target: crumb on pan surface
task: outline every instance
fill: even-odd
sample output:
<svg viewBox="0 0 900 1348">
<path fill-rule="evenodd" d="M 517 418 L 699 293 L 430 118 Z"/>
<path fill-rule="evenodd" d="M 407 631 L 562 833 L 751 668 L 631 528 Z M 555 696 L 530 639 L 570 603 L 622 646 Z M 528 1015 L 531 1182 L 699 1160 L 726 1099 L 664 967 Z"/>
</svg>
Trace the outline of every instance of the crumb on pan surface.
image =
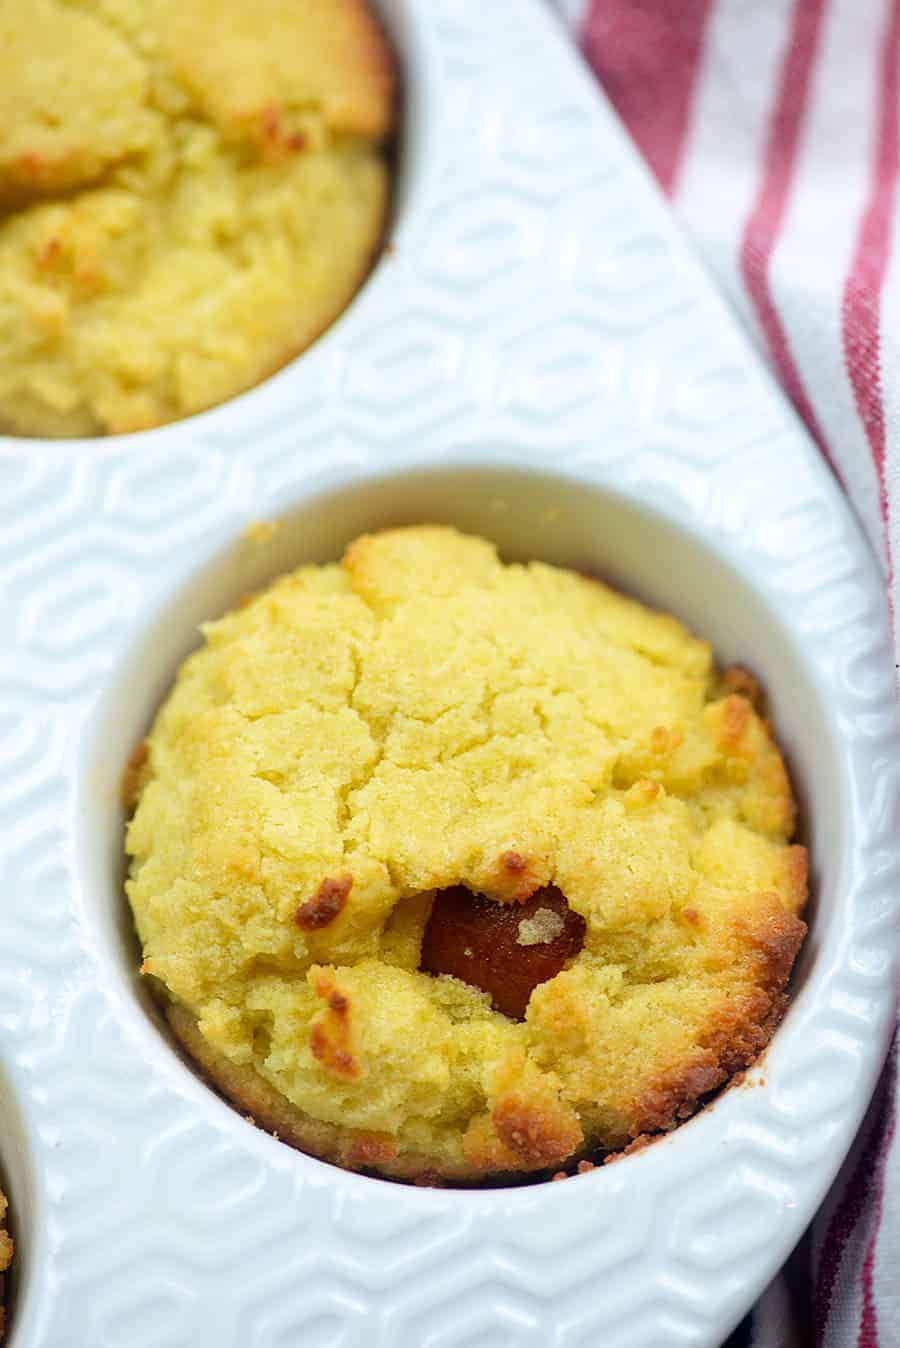
<svg viewBox="0 0 900 1348">
<path fill-rule="evenodd" d="M 5 1302 L 5 1275 L 11 1265 L 13 1256 L 13 1242 L 5 1227 L 8 1204 L 5 1196 L 0 1190 L 0 1339 L 4 1336 L 6 1325 Z"/>
<path fill-rule="evenodd" d="M 382 235 L 390 179 L 383 148 L 393 125 L 395 74 L 388 44 L 363 0 L 139 0 L 0 0 L 0 431 L 55 437 L 136 431 L 202 410 L 249 388 L 306 347 L 343 309 L 363 279 Z"/>
<path fill-rule="evenodd" d="M 672 1128 L 766 1045 L 783 1011 L 787 980 L 805 929 L 806 853 L 791 842 L 796 810 L 783 761 L 767 726 L 743 692 L 725 691 L 708 646 L 675 621 L 580 575 L 542 564 L 502 565 L 491 543 L 441 527 L 417 527 L 361 537 L 338 564 L 301 567 L 204 630 L 204 645 L 186 661 L 148 737 L 127 838 L 130 898 L 145 958 L 178 1038 L 227 1095 L 277 1136 L 340 1164 L 407 1178 L 473 1179 L 498 1173 L 552 1170 L 595 1149 L 617 1149 L 646 1134 Z M 502 1014 L 483 987 L 420 967 L 436 900 L 459 886 L 516 914 L 508 949 L 534 959 L 559 937 L 559 919 L 577 915 L 578 937 L 562 966 L 531 988 L 520 1019 Z"/>
<path fill-rule="evenodd" d="M 252 520 L 245 527 L 243 534 L 244 540 L 250 544 L 263 545 L 271 541 L 281 528 L 281 522 L 278 518 L 268 520 Z"/>
</svg>

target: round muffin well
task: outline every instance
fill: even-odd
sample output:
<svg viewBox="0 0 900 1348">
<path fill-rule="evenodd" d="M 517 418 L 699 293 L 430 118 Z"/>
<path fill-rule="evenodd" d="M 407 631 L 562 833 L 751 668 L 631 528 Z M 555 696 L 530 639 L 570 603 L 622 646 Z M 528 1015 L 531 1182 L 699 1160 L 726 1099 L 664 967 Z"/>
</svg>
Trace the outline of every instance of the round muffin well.
<svg viewBox="0 0 900 1348">
<path fill-rule="evenodd" d="M 805 849 L 790 845 L 795 812 L 789 781 L 748 675 L 716 672 L 709 647 L 676 622 L 573 572 L 539 564 L 503 566 L 490 543 L 442 527 L 418 527 L 359 538 L 338 565 L 302 567 L 204 631 L 206 645 L 186 662 L 152 730 L 133 786 L 137 807 L 127 833 L 132 872 L 127 886 L 149 975 L 166 1001 L 177 1036 L 227 1095 L 280 1136 L 324 1158 L 398 1177 L 463 1179 L 540 1171 L 674 1125 L 766 1045 L 784 1009 L 785 986 L 804 931 Z M 496 995 L 422 959 L 423 941 L 439 895 L 458 886 L 510 910 L 555 890 L 584 925 L 583 939 L 548 977 L 535 979 L 520 1022 L 498 1009 Z M 527 915 L 523 956 L 533 936 L 559 935 L 551 900 Z"/>
</svg>

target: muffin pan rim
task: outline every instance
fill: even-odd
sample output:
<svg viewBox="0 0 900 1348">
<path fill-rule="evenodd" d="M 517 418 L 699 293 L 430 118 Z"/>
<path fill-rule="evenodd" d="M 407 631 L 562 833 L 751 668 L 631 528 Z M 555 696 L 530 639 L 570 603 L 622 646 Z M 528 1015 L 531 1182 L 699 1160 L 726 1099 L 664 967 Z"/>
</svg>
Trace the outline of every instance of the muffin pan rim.
<svg viewBox="0 0 900 1348">
<path fill-rule="evenodd" d="M 326 1243 L 312 1300 L 339 1321 L 345 1343 L 415 1341 L 419 1305 L 461 1334 L 503 1326 L 516 1342 L 573 1342 L 602 1331 L 605 1342 L 715 1344 L 744 1309 L 805 1223 L 836 1164 L 816 1152 L 810 1124 L 783 1122 L 767 1088 L 728 1092 L 709 1113 L 644 1152 L 566 1184 L 531 1189 L 457 1192 L 408 1190 L 335 1171 L 220 1117 L 203 1124 L 205 1087 L 177 1084 L 133 1061 L 134 1037 L 117 1019 L 72 902 L 71 776 L 94 690 L 79 690 L 78 676 L 106 687 L 110 658 L 130 643 L 141 612 L 194 564 L 197 552 L 333 477 L 402 465 L 410 456 L 403 417 L 384 426 L 350 379 L 350 412 L 322 413 L 323 445 L 302 465 L 307 446 L 295 412 L 317 377 L 342 360 L 360 366 L 392 284 L 386 263 L 330 336 L 283 374 L 278 396 L 228 417 L 219 412 L 121 442 L 0 441 L 3 459 L 22 479 L 51 487 L 21 515 L 31 553 L 1 552 L 18 644 L 10 700 L 45 728 L 37 790 L 5 759 L 1 771 L 23 839 L 44 838 L 45 859 L 26 867 L 29 903 L 0 918 L 0 1015 L 21 1111 L 45 1184 L 34 1215 L 49 1233 L 10 1341 L 19 1348 L 61 1347 L 79 1288 L 96 1288 L 84 1342 L 144 1344 L 140 1298 L 156 1298 L 162 1341 L 185 1342 L 210 1313 L 209 1291 L 221 1287 L 221 1342 L 272 1342 L 279 1326 L 294 1325 L 300 1274 L 285 1255 L 275 1272 L 262 1266 L 278 1240 Z M 575 410 L 585 396 L 576 362 L 561 348 L 562 372 L 534 416 L 527 358 L 506 357 L 521 383 L 497 388 L 454 420 L 452 406 L 430 440 L 439 455 L 460 439 L 494 446 L 490 458 L 551 469 L 569 455 L 573 471 L 643 499 L 652 494 L 685 522 L 697 508 L 699 478 L 719 476 L 702 529 L 735 547 L 816 643 L 816 665 L 830 690 L 847 757 L 846 780 L 854 830 L 844 906 L 849 925 L 829 942 L 830 976 L 813 1011 L 821 1047 L 842 1043 L 855 1066 L 857 1095 L 828 1139 L 832 1153 L 847 1144 L 875 1077 L 889 1026 L 891 958 L 883 946 L 892 911 L 896 853 L 884 841 L 884 820 L 898 789 L 896 720 L 885 610 L 878 570 L 826 471 L 692 263 L 616 127 L 538 4 L 527 8 L 503 58 L 494 51 L 496 15 L 462 14 L 452 0 L 410 8 L 415 23 L 448 55 L 430 99 L 462 81 L 491 166 L 501 169 L 511 213 L 528 207 L 515 152 L 493 157 L 497 93 L 466 82 L 464 64 L 515 59 L 544 78 L 542 97 L 578 111 L 604 175 L 624 186 L 652 244 L 637 250 L 642 267 L 661 249 L 682 278 L 671 287 L 685 313 L 696 298 L 749 384 L 753 480 L 733 462 L 709 456 L 709 436 L 725 438 L 735 455 L 743 441 L 735 430 L 683 430 L 689 375 L 679 373 L 669 422 L 675 459 L 661 453 L 663 433 L 652 428 L 624 454 L 597 441 Z M 749 1248 L 735 1247 L 736 1214 L 697 1208 L 697 1176 L 720 1176 L 726 1152 L 746 1214 L 763 1192 L 777 1207 L 777 1240 L 762 1240 L 754 1217 Z M 140 469 L 184 483 L 184 461 L 195 461 L 222 499 L 169 520 L 141 518 Z M 119 622 L 81 590 L 78 640 L 67 643 L 66 572 L 79 566 L 72 529 L 82 532 L 95 581 L 103 566 L 123 576 Z M 233 1252 L 221 1222 L 243 1202 L 265 1220 L 242 1249 L 271 1295 L 261 1306 L 224 1284 Z M 140 1172 L 117 1173 L 121 1203 L 92 1181 L 90 1167 L 115 1123 L 147 1147 L 140 1154 L 157 1181 L 151 1195 Z M 417 247 L 434 215 L 437 169 L 407 205 L 406 236 Z M 164 1253 L 161 1232 L 176 1220 L 183 1225 L 189 1285 L 183 1311 L 170 1291 L 185 1280 Z M 228 1203 L 211 1215 L 190 1185 L 222 1164 L 232 1180 Z M 59 1082 L 59 1055 L 74 1024 L 91 1072 Z M 33 959 L 39 1016 L 15 1000 L 24 951 Z M 777 537 L 779 518 L 805 518 L 816 520 L 799 552 Z M 666 316 L 654 314 L 655 368 L 664 372 L 678 359 L 666 343 Z M 773 1076 L 800 1023 L 785 1025 L 759 1074 Z M 438 401 L 464 380 L 459 364 L 434 384 Z M 590 1299 L 586 1281 L 614 1269 L 617 1285 Z M 94 1247 L 79 1246 L 86 1202 L 93 1203 Z M 46 647 L 33 593 L 59 627 Z M 839 635 L 860 643 L 859 668 L 842 659 Z M 535 1282 L 567 1293 L 566 1309 L 534 1292 Z M 592 339 L 618 329 L 600 304 Z M 757 489 L 776 524 L 750 519 Z M 640 374 L 641 356 L 622 339 L 622 364 Z M 442 294 L 452 311 L 455 281 L 451 258 Z M 575 342 L 587 318 L 564 311 Z M 172 557 L 163 557 L 154 535 L 173 536 Z M 831 552 L 846 562 L 844 578 L 827 569 Z M 728 377 L 728 399 L 747 393 L 737 376 Z M 417 1293 L 403 1286 L 403 1269 L 416 1269 Z M 119 1167 L 138 1153 L 124 1146 L 112 1159 Z M 434 298 L 426 277 L 417 293 L 423 306 Z M 115 520 L 123 501 L 130 540 Z M 415 272 L 400 250 L 401 281 Z M 661 1212 L 658 1228 L 650 1226 L 651 1197 Z M 35 688 L 31 701 L 16 691 L 23 680 Z M 568 399 L 562 413 L 554 411 L 554 392 Z M 68 820 L 63 839 L 49 816 Z M 512 65 L 497 71 L 515 88 Z M 445 1305 L 460 1285 L 472 1293 Z M 285 1194 L 304 1214 L 286 1213 Z M 406 367 L 422 372 L 421 352 Z"/>
</svg>

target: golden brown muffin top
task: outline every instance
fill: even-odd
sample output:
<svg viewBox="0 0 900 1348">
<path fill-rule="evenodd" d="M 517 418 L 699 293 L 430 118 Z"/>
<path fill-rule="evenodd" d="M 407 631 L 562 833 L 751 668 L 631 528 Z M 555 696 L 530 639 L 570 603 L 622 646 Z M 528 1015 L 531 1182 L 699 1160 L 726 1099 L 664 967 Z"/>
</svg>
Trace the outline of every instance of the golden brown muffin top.
<svg viewBox="0 0 900 1348">
<path fill-rule="evenodd" d="M 357 1136 L 387 1138 L 395 1156 L 427 1154 L 444 1174 L 468 1174 L 551 1165 L 590 1146 L 617 1147 L 646 1130 L 670 1126 L 765 1043 L 783 1007 L 783 989 L 804 927 L 805 853 L 789 845 L 795 813 L 788 777 L 768 727 L 747 697 L 719 681 L 708 647 L 677 622 L 576 573 L 540 564 L 503 566 L 490 543 L 436 526 L 364 536 L 349 547 L 340 565 L 300 568 L 204 631 L 205 645 L 186 662 L 151 732 L 127 844 L 133 860 L 128 889 L 150 973 L 195 1017 L 208 1043 L 237 1067 L 250 1066 L 299 1110 Z M 558 937 L 566 922 L 557 891 L 579 921 L 559 970 L 533 988 L 522 1020 L 501 1013 L 486 990 L 419 965 L 436 894 L 455 887 L 512 907 L 536 897 L 515 938 L 524 947 Z"/>
</svg>

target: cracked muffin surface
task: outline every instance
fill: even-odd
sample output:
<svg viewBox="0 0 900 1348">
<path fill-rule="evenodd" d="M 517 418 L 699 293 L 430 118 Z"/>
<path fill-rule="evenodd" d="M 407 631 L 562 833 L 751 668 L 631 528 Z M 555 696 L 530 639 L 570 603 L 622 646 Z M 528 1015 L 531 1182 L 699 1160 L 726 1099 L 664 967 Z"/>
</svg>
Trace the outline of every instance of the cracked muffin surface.
<svg viewBox="0 0 900 1348">
<path fill-rule="evenodd" d="M 489 542 L 435 525 L 359 537 L 339 564 L 300 567 L 204 630 L 204 645 L 186 660 L 131 770 L 128 892 L 144 954 L 143 972 L 154 980 L 180 1040 L 230 1099 L 286 1140 L 340 1164 L 399 1176 L 470 1180 L 497 1173 L 539 1171 L 674 1125 L 766 1045 L 784 1009 L 786 982 L 805 929 L 806 855 L 792 838 L 796 814 L 789 779 L 748 675 L 717 672 L 708 646 L 675 621 L 575 572 L 538 563 L 504 565 Z"/>
<path fill-rule="evenodd" d="M 141 430 L 208 408 L 257 383 L 310 344 L 346 305 L 364 278 L 381 238 L 390 184 L 383 146 L 393 126 L 395 76 L 391 50 L 363 0 L 127 0 L 0 0 L 0 431 L 31 435 L 72 436 Z"/>
</svg>

